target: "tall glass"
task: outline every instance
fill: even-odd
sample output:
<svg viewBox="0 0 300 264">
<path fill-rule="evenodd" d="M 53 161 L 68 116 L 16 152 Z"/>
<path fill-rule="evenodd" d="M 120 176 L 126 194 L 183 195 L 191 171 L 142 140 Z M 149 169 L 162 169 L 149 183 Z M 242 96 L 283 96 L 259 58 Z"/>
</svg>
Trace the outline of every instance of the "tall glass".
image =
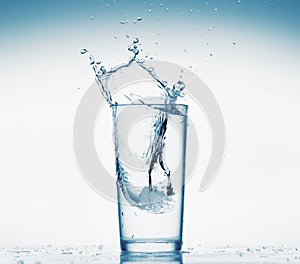
<svg viewBox="0 0 300 264">
<path fill-rule="evenodd" d="M 116 171 L 117 177 L 118 206 L 120 241 L 122 251 L 133 252 L 171 252 L 181 250 L 182 244 L 183 211 L 184 199 L 185 161 L 186 146 L 187 112 L 188 108 L 186 105 L 172 104 L 125 104 L 112 106 L 114 126 L 114 138 Z"/>
</svg>

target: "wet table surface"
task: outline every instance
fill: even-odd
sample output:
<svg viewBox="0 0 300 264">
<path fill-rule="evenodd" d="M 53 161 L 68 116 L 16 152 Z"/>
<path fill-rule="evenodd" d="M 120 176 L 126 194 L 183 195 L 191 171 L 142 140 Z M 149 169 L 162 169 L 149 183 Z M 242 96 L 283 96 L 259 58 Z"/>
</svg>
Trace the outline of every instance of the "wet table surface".
<svg viewBox="0 0 300 264">
<path fill-rule="evenodd" d="M 282 246 L 278 247 L 270 246 L 244 247 L 235 247 L 229 246 L 209 248 L 199 245 L 192 247 L 188 247 L 184 249 L 179 253 L 169 254 L 171 253 L 149 253 L 121 254 L 118 248 L 107 248 L 102 245 L 78 246 L 62 246 L 47 245 L 43 246 L 30 246 L 0 247 L 0 263 L 32 264 L 57 263 L 112 263 L 124 264 L 135 263 L 171 263 L 178 264 L 201 263 L 292 263 L 300 263 L 300 248 L 295 247 L 289 248 Z"/>
</svg>

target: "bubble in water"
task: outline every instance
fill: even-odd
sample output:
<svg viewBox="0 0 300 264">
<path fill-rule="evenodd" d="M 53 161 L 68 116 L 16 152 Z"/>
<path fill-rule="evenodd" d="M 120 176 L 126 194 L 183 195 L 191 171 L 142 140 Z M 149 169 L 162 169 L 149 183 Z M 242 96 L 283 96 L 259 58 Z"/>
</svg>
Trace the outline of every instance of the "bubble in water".
<svg viewBox="0 0 300 264">
<path fill-rule="evenodd" d="M 88 50 L 84 48 L 85 49 L 81 49 L 80 52 L 81 54 L 85 54 L 90 51 L 88 51 Z"/>
<path fill-rule="evenodd" d="M 136 17 L 138 18 L 135 20 L 140 21 L 142 20 L 142 17 Z"/>
<path fill-rule="evenodd" d="M 123 20 L 120 21 L 121 24 L 125 24 L 125 21 Z"/>
</svg>

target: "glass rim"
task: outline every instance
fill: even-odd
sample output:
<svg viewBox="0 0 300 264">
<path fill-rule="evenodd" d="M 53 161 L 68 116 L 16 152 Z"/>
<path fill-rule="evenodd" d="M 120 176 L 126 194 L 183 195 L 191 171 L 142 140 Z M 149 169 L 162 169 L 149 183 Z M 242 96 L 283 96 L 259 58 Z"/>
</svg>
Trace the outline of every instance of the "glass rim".
<svg viewBox="0 0 300 264">
<path fill-rule="evenodd" d="M 121 106 L 125 107 L 126 106 L 171 106 L 171 105 L 175 106 L 179 106 L 188 108 L 189 106 L 186 104 L 178 104 L 162 103 L 142 103 L 144 104 L 140 103 L 131 103 L 125 104 L 127 103 L 123 103 L 119 104 L 111 104 L 111 107 L 116 107 Z"/>
</svg>

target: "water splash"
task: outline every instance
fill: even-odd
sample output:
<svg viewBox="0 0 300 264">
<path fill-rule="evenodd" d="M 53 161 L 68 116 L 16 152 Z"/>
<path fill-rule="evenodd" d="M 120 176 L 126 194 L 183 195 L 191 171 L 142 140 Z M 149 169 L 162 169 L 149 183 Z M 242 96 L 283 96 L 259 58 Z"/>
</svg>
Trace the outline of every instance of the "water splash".
<svg viewBox="0 0 300 264">
<path fill-rule="evenodd" d="M 128 51 L 132 52 L 132 57 L 126 62 L 108 70 L 103 66 L 101 62 L 96 62 L 92 54 L 89 57 L 91 66 L 94 72 L 96 81 L 102 95 L 111 108 L 113 117 L 115 156 L 115 160 L 117 180 L 117 184 L 126 199 L 130 205 L 135 206 L 144 211 L 159 214 L 169 211 L 175 206 L 172 197 L 174 193 L 172 185 L 172 173 L 165 162 L 164 153 L 167 126 L 170 113 L 174 113 L 176 107 L 172 107 L 176 102 L 178 97 L 184 96 L 183 91 L 185 87 L 184 83 L 180 80 L 176 83 L 172 85 L 165 81 L 160 79 L 156 74 L 153 68 L 147 68 L 143 60 L 138 58 L 139 50 L 139 38 L 134 38 L 132 43 L 128 47 Z M 155 119 L 153 125 L 153 129 L 148 148 L 145 157 L 147 158 L 148 170 L 148 186 L 141 187 L 133 186 L 128 180 L 126 171 L 122 165 L 119 158 L 119 145 L 117 141 L 118 135 L 116 120 L 117 103 L 112 96 L 108 84 L 109 79 L 117 72 L 121 71 L 125 68 L 131 67 L 132 64 L 136 64 L 149 74 L 155 82 L 157 86 L 162 92 L 161 98 L 169 107 L 168 111 L 164 111 L 160 110 Z M 152 176 L 152 172 L 156 167 L 160 168 L 167 179 L 166 186 L 160 183 L 153 185 Z M 126 96 L 132 103 L 131 96 Z M 139 100 L 140 104 L 144 104 L 143 100 Z"/>
</svg>

